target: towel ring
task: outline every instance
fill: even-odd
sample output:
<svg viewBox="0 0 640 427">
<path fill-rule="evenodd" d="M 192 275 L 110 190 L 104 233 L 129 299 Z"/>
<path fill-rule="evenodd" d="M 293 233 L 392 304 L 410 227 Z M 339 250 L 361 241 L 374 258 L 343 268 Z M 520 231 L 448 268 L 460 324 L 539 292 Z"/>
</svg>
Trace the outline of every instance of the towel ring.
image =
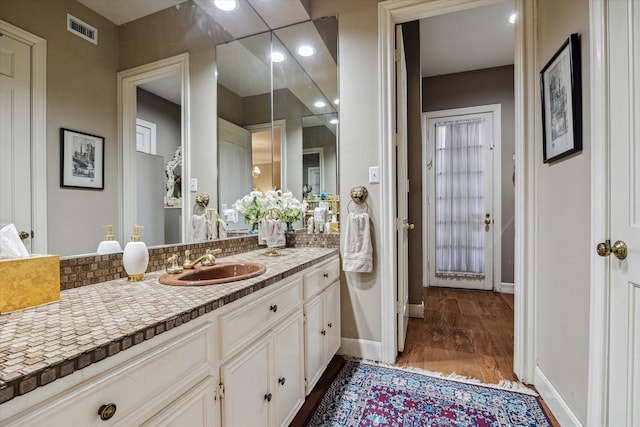
<svg viewBox="0 0 640 427">
<path fill-rule="evenodd" d="M 347 208 L 347 212 L 356 213 L 351 211 L 350 206 L 351 208 L 351 203 L 355 203 L 357 206 L 361 206 L 363 203 L 366 207 L 366 213 L 370 212 L 369 211 L 369 207 L 366 201 L 368 194 L 368 190 L 363 186 L 356 186 L 351 189 L 350 194 L 351 200 L 348 204 Z"/>
</svg>

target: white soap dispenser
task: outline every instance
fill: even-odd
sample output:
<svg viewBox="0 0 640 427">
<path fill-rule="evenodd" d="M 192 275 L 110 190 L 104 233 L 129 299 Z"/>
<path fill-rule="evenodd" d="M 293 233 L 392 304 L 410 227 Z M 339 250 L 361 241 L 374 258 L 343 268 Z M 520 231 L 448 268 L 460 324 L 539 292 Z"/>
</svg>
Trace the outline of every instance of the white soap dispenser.
<svg viewBox="0 0 640 427">
<path fill-rule="evenodd" d="M 102 227 L 107 228 L 107 233 L 104 238 L 104 240 L 100 242 L 96 252 L 99 254 L 108 254 L 122 252 L 122 249 L 118 241 L 114 240 L 114 236 L 112 233 L 112 225 L 106 225 Z"/>
<path fill-rule="evenodd" d="M 149 259 L 149 255 L 147 247 L 144 242 L 140 241 L 139 230 L 143 226 L 135 225 L 133 235 L 130 242 L 126 244 L 123 255 L 123 264 L 124 268 L 127 273 L 129 281 L 140 281 L 144 279 L 144 274 L 147 268 Z"/>
</svg>

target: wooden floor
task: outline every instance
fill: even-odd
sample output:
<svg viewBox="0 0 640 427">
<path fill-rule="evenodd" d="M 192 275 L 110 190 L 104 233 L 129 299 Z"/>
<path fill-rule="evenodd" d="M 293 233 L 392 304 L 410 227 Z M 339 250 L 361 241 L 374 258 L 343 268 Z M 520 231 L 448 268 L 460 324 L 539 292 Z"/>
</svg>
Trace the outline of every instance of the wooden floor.
<svg viewBox="0 0 640 427">
<path fill-rule="evenodd" d="M 406 367 L 414 367 L 442 373 L 446 375 L 454 373 L 476 379 L 488 384 L 496 384 L 502 379 L 517 381 L 513 371 L 513 295 L 490 292 L 433 288 L 425 288 L 425 319 L 409 319 L 405 350 L 397 358 L 396 365 Z M 344 364 L 342 357 L 335 357 L 290 426 L 305 426 L 311 417 L 326 390 Z M 560 426 L 542 401 L 541 402 L 554 427 Z"/>
<path fill-rule="evenodd" d="M 410 319 L 405 349 L 395 363 L 400 366 L 410 366 L 447 374 L 455 373 L 464 376 L 477 379 L 488 384 L 496 384 L 503 379 L 513 381 L 517 380 L 513 372 L 513 295 L 492 292 L 434 288 L 425 288 L 424 300 L 425 306 L 425 319 Z"/>
</svg>

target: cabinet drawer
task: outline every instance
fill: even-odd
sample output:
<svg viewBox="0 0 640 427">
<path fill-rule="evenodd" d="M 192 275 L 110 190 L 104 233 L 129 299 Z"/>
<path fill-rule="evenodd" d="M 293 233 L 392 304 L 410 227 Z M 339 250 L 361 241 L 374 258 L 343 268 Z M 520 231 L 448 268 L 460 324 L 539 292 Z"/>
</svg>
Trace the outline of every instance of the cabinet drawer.
<svg viewBox="0 0 640 427">
<path fill-rule="evenodd" d="M 322 264 L 312 271 L 304 275 L 304 299 L 307 300 L 320 292 L 334 282 L 339 279 L 340 271 L 340 266 L 339 259 L 336 258 Z"/>
<path fill-rule="evenodd" d="M 87 380 L 37 407 L 26 410 L 26 414 L 6 421 L 6 426 L 76 426 L 83 427 L 96 425 L 107 426 L 117 426 L 138 425 L 142 421 L 167 404 L 197 381 L 212 372 L 213 360 L 214 333 L 212 323 L 206 323 L 105 372 Z M 101 406 L 109 404 L 115 405 L 115 412 L 111 418 L 106 421 L 101 420 L 98 412 Z"/>
<path fill-rule="evenodd" d="M 219 318 L 220 338 L 220 357 L 224 359 L 238 349 L 265 332 L 271 326 L 294 308 L 302 305 L 302 278 L 298 278 L 276 290 L 249 302 L 241 307 L 235 304 L 229 305 L 222 313 Z M 239 302 L 245 303 L 241 299 Z"/>
</svg>

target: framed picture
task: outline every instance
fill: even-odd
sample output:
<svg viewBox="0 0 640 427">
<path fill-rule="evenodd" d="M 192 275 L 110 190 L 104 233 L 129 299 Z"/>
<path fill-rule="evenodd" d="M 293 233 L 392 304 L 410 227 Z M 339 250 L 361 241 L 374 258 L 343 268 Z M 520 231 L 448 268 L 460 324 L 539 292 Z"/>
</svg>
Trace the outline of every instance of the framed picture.
<svg viewBox="0 0 640 427">
<path fill-rule="evenodd" d="M 104 138 L 99 136 L 92 135 L 67 129 L 61 128 L 61 187 L 68 187 L 94 189 L 104 190 Z"/>
<path fill-rule="evenodd" d="M 582 110 L 580 40 L 578 33 L 573 33 L 540 72 L 542 114 L 543 134 L 543 163 L 549 163 L 582 150 Z"/>
</svg>

